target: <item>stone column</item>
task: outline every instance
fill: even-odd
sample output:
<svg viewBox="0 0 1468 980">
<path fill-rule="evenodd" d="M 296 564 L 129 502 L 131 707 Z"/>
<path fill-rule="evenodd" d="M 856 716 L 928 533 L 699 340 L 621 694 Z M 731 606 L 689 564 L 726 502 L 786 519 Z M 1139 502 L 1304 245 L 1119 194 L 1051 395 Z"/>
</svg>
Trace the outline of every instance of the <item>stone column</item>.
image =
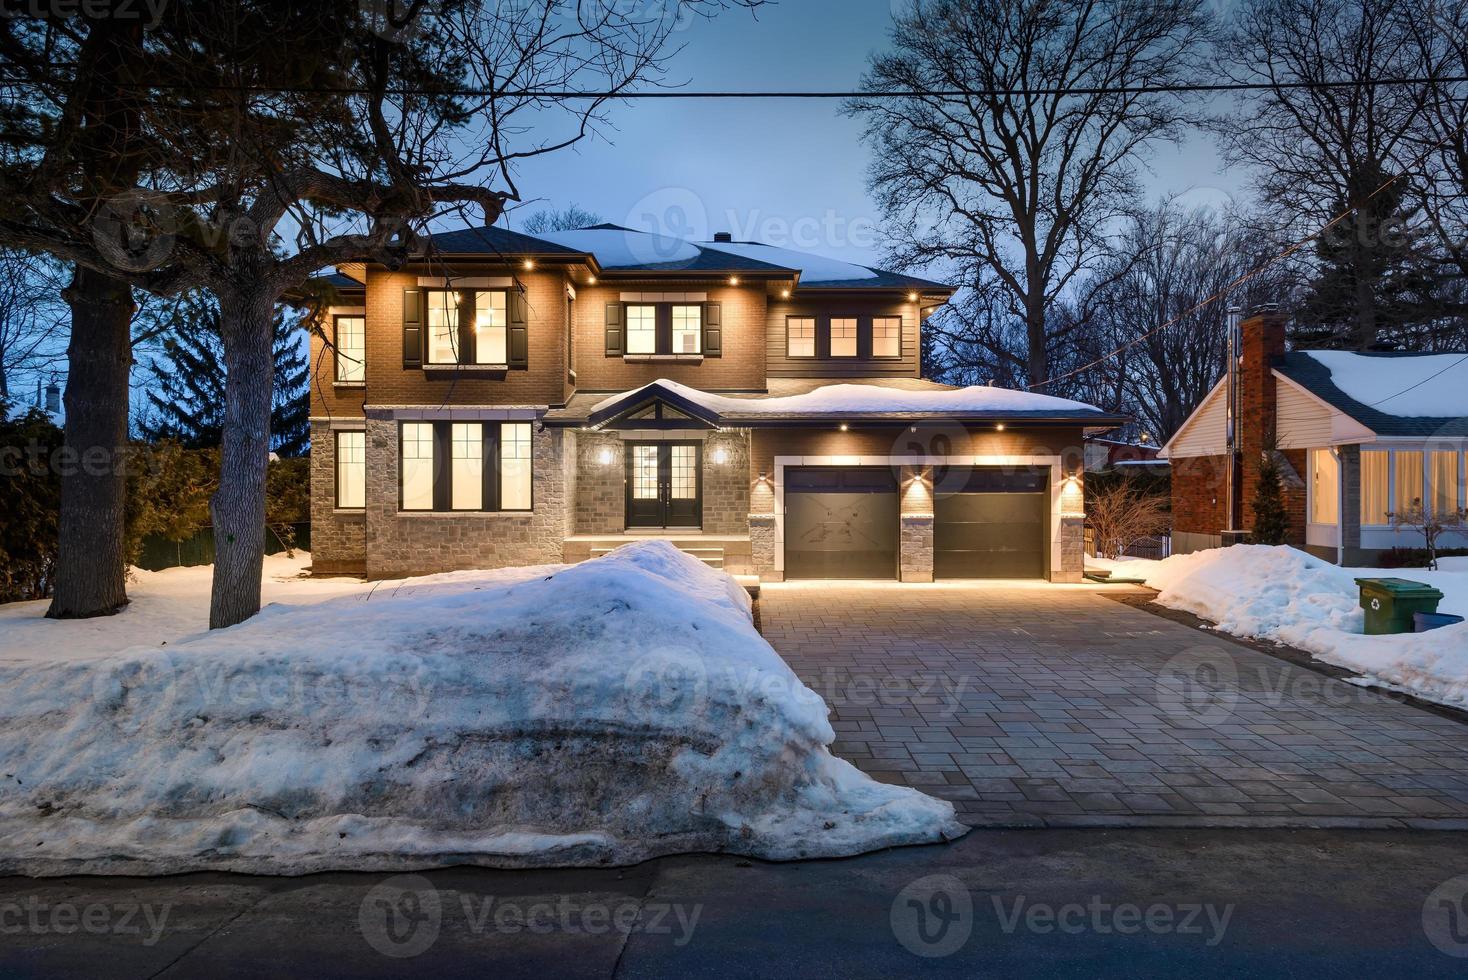
<svg viewBox="0 0 1468 980">
<path fill-rule="evenodd" d="M 934 528 L 932 471 L 930 467 L 919 465 L 904 465 L 900 471 L 900 495 L 899 577 L 902 582 L 923 583 L 932 582 L 934 577 Z"/>
<path fill-rule="evenodd" d="M 778 582 L 783 580 L 783 573 L 775 569 L 776 535 L 776 516 L 772 514 L 750 514 L 748 518 L 751 550 L 751 563 L 754 571 L 762 582 Z"/>
</svg>

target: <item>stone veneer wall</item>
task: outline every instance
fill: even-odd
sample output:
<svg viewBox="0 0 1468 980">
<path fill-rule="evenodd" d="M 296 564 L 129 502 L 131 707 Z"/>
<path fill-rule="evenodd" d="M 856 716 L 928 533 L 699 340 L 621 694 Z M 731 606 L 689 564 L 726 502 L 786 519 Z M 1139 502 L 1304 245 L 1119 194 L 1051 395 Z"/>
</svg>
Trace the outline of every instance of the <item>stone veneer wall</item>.
<svg viewBox="0 0 1468 980">
<path fill-rule="evenodd" d="M 312 544 L 312 574 L 363 574 L 366 567 L 365 514 L 362 510 L 337 510 L 335 506 L 336 484 L 335 428 L 329 420 L 312 420 L 311 425 L 312 450 L 310 456 Z"/>
<path fill-rule="evenodd" d="M 624 438 L 635 438 L 632 434 L 608 431 L 579 434 L 575 495 L 575 533 L 583 535 L 620 534 L 625 530 L 626 468 Z M 741 535 L 748 532 L 749 489 L 747 478 L 749 450 L 747 433 L 732 432 L 710 432 L 704 437 L 703 466 L 703 508 L 702 529 L 706 534 Z M 724 462 L 715 461 L 722 449 Z M 603 461 L 603 453 L 610 453 L 609 461 Z M 696 438 L 698 433 L 691 433 L 684 438 Z"/>
<path fill-rule="evenodd" d="M 565 447 L 574 452 L 574 435 L 532 425 L 533 511 L 524 513 L 400 513 L 398 509 L 398 423 L 394 419 L 369 418 L 367 425 L 367 491 L 366 530 L 370 543 L 366 570 L 369 578 L 399 577 L 470 568 L 492 568 L 562 561 L 562 542 L 570 527 L 568 490 L 573 480 Z"/>
<path fill-rule="evenodd" d="M 931 468 L 926 466 L 902 466 L 900 472 L 899 579 L 904 582 L 932 582 L 934 575 L 934 505 Z"/>
</svg>

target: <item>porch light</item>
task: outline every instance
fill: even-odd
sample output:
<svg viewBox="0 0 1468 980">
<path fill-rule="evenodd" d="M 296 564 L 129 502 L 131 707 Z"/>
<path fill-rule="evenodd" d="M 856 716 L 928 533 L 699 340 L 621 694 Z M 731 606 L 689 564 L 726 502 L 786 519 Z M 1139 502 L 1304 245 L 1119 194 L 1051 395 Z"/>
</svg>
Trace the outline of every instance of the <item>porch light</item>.
<svg viewBox="0 0 1468 980">
<path fill-rule="evenodd" d="M 918 294 L 915 292 L 908 292 L 908 302 L 916 302 L 918 299 Z"/>
<path fill-rule="evenodd" d="M 612 450 L 609 446 L 604 446 L 599 449 L 597 460 L 602 466 L 610 465 L 613 461 L 614 455 Z"/>
<path fill-rule="evenodd" d="M 736 277 L 729 277 L 729 286 L 737 286 L 741 283 L 739 279 L 736 275 Z"/>
<path fill-rule="evenodd" d="M 712 455 L 713 462 L 717 465 L 724 465 L 727 461 L 728 457 L 727 448 L 720 446 L 715 449 Z"/>
</svg>

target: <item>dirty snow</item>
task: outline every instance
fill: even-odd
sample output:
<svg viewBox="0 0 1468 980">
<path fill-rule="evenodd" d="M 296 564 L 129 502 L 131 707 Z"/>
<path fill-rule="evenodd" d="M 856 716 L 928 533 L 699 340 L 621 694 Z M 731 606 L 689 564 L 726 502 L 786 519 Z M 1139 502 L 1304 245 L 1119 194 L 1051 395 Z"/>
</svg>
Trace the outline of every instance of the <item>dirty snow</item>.
<svg viewBox="0 0 1468 980">
<path fill-rule="evenodd" d="M 386 869 L 470 863 L 497 866 L 621 864 L 689 850 L 725 851 L 773 859 L 842 855 L 959 835 L 951 805 L 908 788 L 877 783 L 828 751 L 834 736 L 823 700 L 805 687 L 753 628 L 748 598 L 732 579 L 661 542 L 650 540 L 573 567 L 460 574 L 388 584 L 276 582 L 277 602 L 236 628 L 199 633 L 182 583 L 207 581 L 186 571 L 136 583 L 133 626 L 115 632 L 114 654 L 98 657 L 100 640 L 67 632 L 73 624 L 13 622 L 32 634 L 14 647 L 7 627 L 0 642 L 12 655 L 0 667 L 0 873 L 164 873 L 204 868 L 294 874 L 326 869 Z M 176 640 L 130 646 L 149 617 Z M 58 630 L 54 656 L 44 660 L 35 649 L 41 628 Z M 207 608 L 207 587 L 194 586 L 192 602 Z"/>
<path fill-rule="evenodd" d="M 1359 607 L 1358 577 L 1396 577 L 1430 584 L 1445 594 L 1438 611 L 1468 616 L 1468 559 L 1444 559 L 1441 570 L 1341 568 L 1294 548 L 1244 545 L 1175 556 L 1159 561 L 1133 559 L 1111 562 L 1088 558 L 1089 566 L 1118 568 L 1160 590 L 1156 601 L 1167 607 L 1184 610 L 1216 623 L 1219 629 L 1237 636 L 1273 640 L 1311 653 L 1317 659 L 1361 673 L 1359 682 L 1406 691 L 1430 701 L 1468 708 L 1468 622 L 1419 634 L 1365 636 L 1363 612 Z"/>
<path fill-rule="evenodd" d="M 1393 416 L 1443 418 L 1468 416 L 1468 356 L 1462 353 L 1421 355 L 1406 357 L 1373 356 L 1341 351 L 1311 351 L 1307 354 L 1330 371 L 1332 382 L 1348 396 L 1369 407 Z"/>
<path fill-rule="evenodd" d="M 1017 412 L 1101 412 L 1096 406 L 1057 397 L 999 387 L 981 386 L 911 390 L 861 384 L 835 384 L 822 386 L 804 394 L 770 397 L 738 398 L 713 394 L 665 379 L 651 382 L 721 415 L 740 418 L 804 416 L 826 418 L 839 415 L 871 417 L 889 414 L 929 413 L 934 414 L 1001 414 Z M 623 393 L 605 398 L 592 407 L 593 413 L 622 400 L 628 396 Z"/>
</svg>

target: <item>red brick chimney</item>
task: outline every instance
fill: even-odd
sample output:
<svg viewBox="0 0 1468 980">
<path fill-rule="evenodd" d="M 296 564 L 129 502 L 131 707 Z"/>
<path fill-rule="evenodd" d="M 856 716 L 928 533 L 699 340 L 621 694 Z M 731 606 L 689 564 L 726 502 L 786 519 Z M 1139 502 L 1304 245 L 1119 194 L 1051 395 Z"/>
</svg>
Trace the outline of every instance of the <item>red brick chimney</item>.
<svg viewBox="0 0 1468 980">
<path fill-rule="evenodd" d="M 1287 317 L 1271 310 L 1257 312 L 1241 322 L 1240 413 L 1238 424 L 1238 443 L 1242 469 L 1240 485 L 1242 525 L 1247 529 L 1253 526 L 1253 502 L 1258 482 L 1262 454 L 1266 448 L 1275 448 L 1277 415 L 1276 382 L 1272 369 L 1284 355 Z"/>
</svg>

